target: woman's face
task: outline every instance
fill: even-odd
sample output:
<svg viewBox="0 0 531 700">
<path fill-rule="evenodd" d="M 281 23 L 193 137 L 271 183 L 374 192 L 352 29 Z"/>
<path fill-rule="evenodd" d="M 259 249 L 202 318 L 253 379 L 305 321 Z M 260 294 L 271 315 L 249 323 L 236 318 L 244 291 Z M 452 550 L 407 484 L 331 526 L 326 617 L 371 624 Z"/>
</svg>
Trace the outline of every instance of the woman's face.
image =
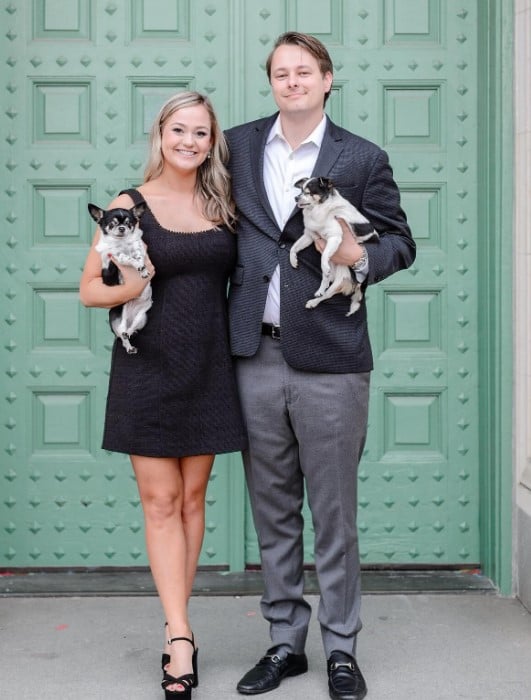
<svg viewBox="0 0 531 700">
<path fill-rule="evenodd" d="M 167 118 L 162 127 L 161 136 L 161 151 L 165 167 L 167 166 L 186 171 L 197 170 L 207 157 L 213 143 L 211 119 L 209 114 L 204 105 L 195 105 L 184 107 L 177 110 Z"/>
</svg>

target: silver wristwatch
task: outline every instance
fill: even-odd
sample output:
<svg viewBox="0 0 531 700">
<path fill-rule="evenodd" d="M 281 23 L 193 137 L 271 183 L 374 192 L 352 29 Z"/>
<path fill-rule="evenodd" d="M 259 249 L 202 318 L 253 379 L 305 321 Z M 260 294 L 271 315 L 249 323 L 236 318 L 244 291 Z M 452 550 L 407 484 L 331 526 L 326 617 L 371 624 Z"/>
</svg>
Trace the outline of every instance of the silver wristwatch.
<svg viewBox="0 0 531 700">
<path fill-rule="evenodd" d="M 368 261 L 368 255 L 365 245 L 359 244 L 362 249 L 362 254 L 359 260 L 354 263 L 351 267 L 352 270 L 357 271 L 364 268 Z"/>
</svg>

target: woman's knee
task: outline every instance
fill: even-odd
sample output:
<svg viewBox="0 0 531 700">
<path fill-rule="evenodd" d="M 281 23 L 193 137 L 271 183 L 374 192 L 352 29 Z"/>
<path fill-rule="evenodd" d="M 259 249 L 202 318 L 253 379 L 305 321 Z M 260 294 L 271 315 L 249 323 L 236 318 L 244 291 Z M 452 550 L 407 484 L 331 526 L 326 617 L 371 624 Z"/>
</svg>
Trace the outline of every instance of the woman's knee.
<svg viewBox="0 0 531 700">
<path fill-rule="evenodd" d="M 205 493 L 204 489 L 190 489 L 185 492 L 182 505 L 182 513 L 183 521 L 190 521 L 196 518 L 203 518 L 205 510 Z"/>
<path fill-rule="evenodd" d="M 161 524 L 165 522 L 171 521 L 180 516 L 183 501 L 182 494 L 176 493 L 153 493 L 149 494 L 145 494 L 142 503 L 146 519 L 154 524 Z"/>
</svg>

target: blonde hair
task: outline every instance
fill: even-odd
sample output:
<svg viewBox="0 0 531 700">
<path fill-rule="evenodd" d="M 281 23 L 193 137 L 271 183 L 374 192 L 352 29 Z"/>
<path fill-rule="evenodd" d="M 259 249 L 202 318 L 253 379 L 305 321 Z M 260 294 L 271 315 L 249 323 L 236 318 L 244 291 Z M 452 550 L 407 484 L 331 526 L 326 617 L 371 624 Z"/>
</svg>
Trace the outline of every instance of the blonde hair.
<svg viewBox="0 0 531 700">
<path fill-rule="evenodd" d="M 226 167 L 229 157 L 229 150 L 223 133 L 220 127 L 211 102 L 207 96 L 195 91 L 185 91 L 177 94 L 168 99 L 162 106 L 151 128 L 149 139 L 149 154 L 144 173 L 144 183 L 159 176 L 163 169 L 164 161 L 162 153 L 162 129 L 167 120 L 177 111 L 183 108 L 199 105 L 204 105 L 210 117 L 212 143 L 210 154 L 199 167 L 196 185 L 196 192 L 203 202 L 203 213 L 207 219 L 217 224 L 223 223 L 233 232 L 236 216 L 234 202 L 232 198 L 230 176 Z"/>
</svg>

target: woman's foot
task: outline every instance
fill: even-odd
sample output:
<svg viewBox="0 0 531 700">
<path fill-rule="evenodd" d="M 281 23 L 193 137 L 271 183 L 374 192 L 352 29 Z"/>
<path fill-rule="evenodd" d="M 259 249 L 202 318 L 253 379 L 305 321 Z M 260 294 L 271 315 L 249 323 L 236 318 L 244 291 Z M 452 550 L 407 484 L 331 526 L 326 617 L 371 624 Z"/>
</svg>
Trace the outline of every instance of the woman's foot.
<svg viewBox="0 0 531 700">
<path fill-rule="evenodd" d="M 182 679 L 183 683 L 173 683 L 165 685 L 165 689 L 171 692 L 185 692 L 188 687 L 196 687 L 193 660 L 195 649 L 192 632 L 187 631 L 185 634 L 176 636 L 168 639 L 167 646 L 170 652 L 170 658 L 169 663 L 165 666 L 164 671 L 166 675 L 178 679 Z M 166 628 L 168 634 L 168 628 Z"/>
<path fill-rule="evenodd" d="M 164 673 L 168 673 L 168 670 L 171 658 L 169 651 L 169 636 L 168 623 L 164 622 L 164 650 L 161 659 L 161 667 Z M 192 655 L 192 671 L 194 675 L 193 687 L 196 688 L 198 685 L 198 649 L 196 645 L 193 633 L 191 633 L 191 640 L 193 643 L 194 649 Z"/>
</svg>

